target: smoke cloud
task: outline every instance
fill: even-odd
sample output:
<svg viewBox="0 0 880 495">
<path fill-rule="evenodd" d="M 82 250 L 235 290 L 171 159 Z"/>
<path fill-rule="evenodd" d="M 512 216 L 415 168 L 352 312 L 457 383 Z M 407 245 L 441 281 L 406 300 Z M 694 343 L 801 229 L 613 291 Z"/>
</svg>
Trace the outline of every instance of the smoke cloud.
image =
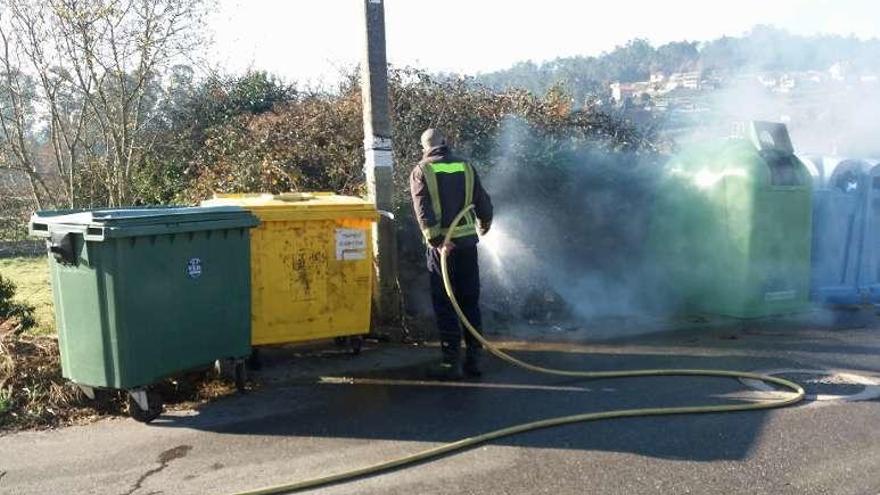
<svg viewBox="0 0 880 495">
<path fill-rule="evenodd" d="M 868 74 L 847 74 L 845 67 L 836 70 L 795 73 L 765 73 L 755 72 L 725 82 L 722 89 L 709 92 L 703 99 L 702 109 L 704 113 L 694 118 L 692 134 L 681 142 L 687 142 L 712 137 L 724 137 L 735 132 L 752 119 L 786 123 L 796 151 L 801 154 L 842 156 L 858 158 L 880 158 L 880 75 Z"/>
<path fill-rule="evenodd" d="M 492 231 L 481 241 L 481 260 L 484 282 L 484 303 L 490 311 L 534 321 L 576 319 L 580 320 L 637 314 L 644 311 L 642 253 L 649 218 L 652 186 L 657 178 L 657 160 L 634 154 L 601 153 L 601 144 L 544 136 L 520 120 L 510 119 L 504 125 L 498 141 L 496 165 L 484 179 L 497 211 Z"/>
</svg>

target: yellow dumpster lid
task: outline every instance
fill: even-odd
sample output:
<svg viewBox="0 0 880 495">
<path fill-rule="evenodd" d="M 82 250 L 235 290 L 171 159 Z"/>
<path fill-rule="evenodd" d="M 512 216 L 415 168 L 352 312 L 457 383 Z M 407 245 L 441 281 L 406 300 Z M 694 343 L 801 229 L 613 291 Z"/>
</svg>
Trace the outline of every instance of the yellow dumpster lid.
<svg viewBox="0 0 880 495">
<path fill-rule="evenodd" d="M 359 197 L 338 195 L 331 192 L 290 192 L 281 194 L 259 193 L 215 194 L 213 198 L 202 202 L 201 206 L 239 206 L 257 213 L 289 214 L 294 217 L 304 215 L 311 217 L 316 214 L 320 215 L 369 217 L 374 219 L 377 214 L 375 204 Z"/>
</svg>

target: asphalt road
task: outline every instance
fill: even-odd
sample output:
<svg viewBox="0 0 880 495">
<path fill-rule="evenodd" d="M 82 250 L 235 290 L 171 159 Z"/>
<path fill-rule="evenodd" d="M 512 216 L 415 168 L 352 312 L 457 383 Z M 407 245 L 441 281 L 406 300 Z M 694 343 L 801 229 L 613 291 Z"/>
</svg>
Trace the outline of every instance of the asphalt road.
<svg viewBox="0 0 880 495">
<path fill-rule="evenodd" d="M 384 346 L 370 348 L 358 359 L 341 355 L 271 358 L 260 390 L 205 405 L 196 411 L 175 411 L 146 426 L 121 417 L 53 431 L 15 433 L 0 437 L 0 494 L 223 494 L 351 469 L 500 427 L 552 416 L 635 407 L 708 404 L 766 397 L 734 380 L 673 378 L 585 381 L 532 375 L 489 360 L 487 374 L 480 382 L 449 385 L 423 381 L 421 364 L 434 359 L 437 349 Z M 880 494 L 880 402 L 874 399 L 860 402 L 823 401 L 775 411 L 607 421 L 575 425 L 528 433 L 415 467 L 318 491 L 327 494 L 572 494 L 579 493 L 626 494 Z M 792 369 L 847 369 L 880 384 L 880 328 L 836 329 L 785 325 L 762 328 L 699 329 L 586 345 L 541 336 L 542 342 L 510 346 L 518 356 L 550 366 L 607 370 L 656 367 L 695 367 L 746 370 Z M 863 391 L 862 386 L 790 373 L 805 382 L 808 392 L 846 395 Z"/>
</svg>

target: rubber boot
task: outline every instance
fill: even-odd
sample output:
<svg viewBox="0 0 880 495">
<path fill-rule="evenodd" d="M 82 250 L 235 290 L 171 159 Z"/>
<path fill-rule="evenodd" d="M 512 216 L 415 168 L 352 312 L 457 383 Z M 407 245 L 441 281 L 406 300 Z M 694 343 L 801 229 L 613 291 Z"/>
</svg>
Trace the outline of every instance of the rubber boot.
<svg viewBox="0 0 880 495">
<path fill-rule="evenodd" d="M 452 381 L 459 380 L 463 378 L 462 368 L 460 360 L 460 351 L 458 346 L 453 343 L 443 341 L 441 344 L 441 348 L 443 356 L 440 363 L 428 371 L 428 376 L 431 378 L 444 381 Z"/>
<path fill-rule="evenodd" d="M 474 348 L 468 347 L 463 368 L 464 375 L 471 378 L 478 378 L 482 376 L 482 372 L 480 365 L 482 350 L 481 348 Z"/>
</svg>

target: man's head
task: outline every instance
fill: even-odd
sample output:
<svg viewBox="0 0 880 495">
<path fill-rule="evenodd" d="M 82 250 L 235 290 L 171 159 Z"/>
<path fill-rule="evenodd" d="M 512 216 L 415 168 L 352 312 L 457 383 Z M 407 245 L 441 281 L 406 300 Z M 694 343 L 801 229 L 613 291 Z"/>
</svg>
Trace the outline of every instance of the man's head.
<svg viewBox="0 0 880 495">
<path fill-rule="evenodd" d="M 422 133 L 420 141 L 423 151 L 428 151 L 433 148 L 440 146 L 446 146 L 447 144 L 445 136 L 439 129 L 429 128 Z"/>
</svg>

